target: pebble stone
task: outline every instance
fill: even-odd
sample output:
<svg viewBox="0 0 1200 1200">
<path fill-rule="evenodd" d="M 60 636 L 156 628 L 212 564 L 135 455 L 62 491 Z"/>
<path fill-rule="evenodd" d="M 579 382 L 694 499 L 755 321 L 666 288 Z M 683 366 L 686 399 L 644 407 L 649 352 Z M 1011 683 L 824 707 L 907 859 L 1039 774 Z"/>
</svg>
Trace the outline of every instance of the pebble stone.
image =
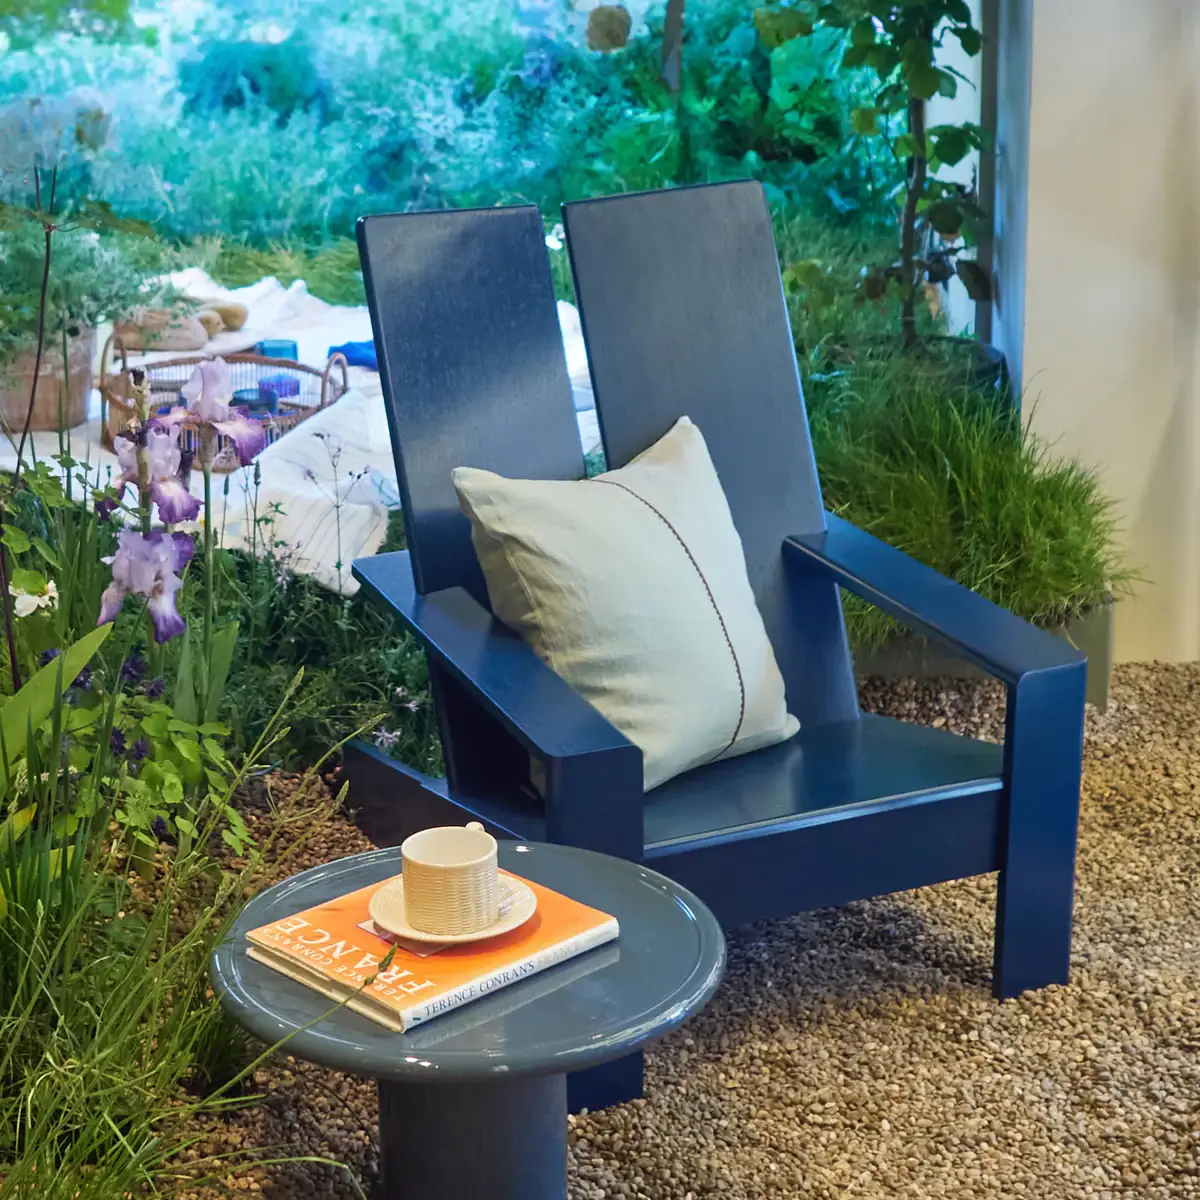
<svg viewBox="0 0 1200 1200">
<path fill-rule="evenodd" d="M 1072 982 L 999 1004 L 989 996 L 995 877 L 960 881 L 733 931 L 728 976 L 710 1007 L 647 1056 L 647 1098 L 609 1111 L 571 1118 L 570 1200 L 985 1200 L 1179 1200 L 1200 1196 L 1200 714 L 1200 665 L 1118 667 L 1108 711 L 1088 713 Z M 261 1101 L 231 1116 L 210 1118 L 192 1157 L 226 1156 L 225 1188 L 284 1197 L 358 1197 L 377 1182 L 376 1109 L 372 1085 L 285 1058 L 257 1072 Z M 862 685 L 863 707 L 995 740 L 1003 734 L 1003 692 L 986 683 L 871 679 Z M 278 1154 L 319 1156 L 345 1165 L 248 1166 L 245 1150 L 267 1146 Z M 325 858 L 368 848 L 360 833 L 346 824 L 320 842 Z"/>
</svg>

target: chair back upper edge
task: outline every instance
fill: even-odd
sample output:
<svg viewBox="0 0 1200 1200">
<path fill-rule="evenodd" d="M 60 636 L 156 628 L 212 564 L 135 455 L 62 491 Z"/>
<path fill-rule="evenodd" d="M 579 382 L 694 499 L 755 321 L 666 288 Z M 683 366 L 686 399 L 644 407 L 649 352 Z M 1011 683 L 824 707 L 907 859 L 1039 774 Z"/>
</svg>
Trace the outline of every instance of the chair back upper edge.
<svg viewBox="0 0 1200 1200">
<path fill-rule="evenodd" d="M 362 218 L 356 228 L 416 589 L 423 594 L 461 585 L 486 606 L 486 588 L 451 479 L 455 466 L 474 466 L 513 477 L 567 479 L 582 477 L 583 460 L 541 218 L 534 206 L 387 214 Z"/>
</svg>

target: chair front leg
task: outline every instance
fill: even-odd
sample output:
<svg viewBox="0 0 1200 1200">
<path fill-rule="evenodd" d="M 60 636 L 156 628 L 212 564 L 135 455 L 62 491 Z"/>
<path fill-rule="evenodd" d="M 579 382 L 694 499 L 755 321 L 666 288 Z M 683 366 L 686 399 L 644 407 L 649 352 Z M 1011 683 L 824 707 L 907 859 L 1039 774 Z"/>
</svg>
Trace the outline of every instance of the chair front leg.
<svg viewBox="0 0 1200 1200">
<path fill-rule="evenodd" d="M 548 841 L 599 851 L 635 862 L 644 860 L 643 808 L 643 763 L 641 751 L 630 745 L 598 753 L 548 761 L 544 766 Z M 567 1076 L 569 1112 L 596 1111 L 643 1097 L 643 1054 L 639 1051 L 620 1059 Z"/>
<path fill-rule="evenodd" d="M 993 991 L 997 998 L 1011 998 L 1027 990 L 1069 981 L 1073 916 L 1075 865 L 1081 779 L 1086 662 L 1027 673 L 1008 690 L 1005 759 L 1007 790 L 1006 819 L 1002 834 L 1003 863 L 1000 874 L 996 922 Z"/>
</svg>

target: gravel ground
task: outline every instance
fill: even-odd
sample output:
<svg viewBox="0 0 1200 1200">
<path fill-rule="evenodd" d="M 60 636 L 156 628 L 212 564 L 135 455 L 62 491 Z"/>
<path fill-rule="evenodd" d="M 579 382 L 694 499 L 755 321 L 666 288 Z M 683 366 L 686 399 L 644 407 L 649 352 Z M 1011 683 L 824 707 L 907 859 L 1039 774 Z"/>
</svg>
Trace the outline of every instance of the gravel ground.
<svg viewBox="0 0 1200 1200">
<path fill-rule="evenodd" d="M 729 975 L 710 1008 L 649 1055 L 647 1100 L 572 1121 L 571 1200 L 758 1200 L 882 1200 L 903 1197 L 1172 1200 L 1200 1195 L 1200 759 L 1200 670 L 1199 666 L 1119 668 L 1108 713 L 1089 712 L 1073 983 L 1000 1004 L 989 996 L 995 878 L 957 882 L 739 930 L 731 936 Z M 230 1174 L 231 1186 L 281 1196 L 358 1196 L 350 1171 L 370 1190 L 376 1172 L 374 1095 L 369 1085 L 289 1061 L 258 1073 L 265 1101 L 212 1127 L 205 1152 L 254 1145 L 342 1160 L 348 1169 L 311 1163 Z M 990 738 L 1002 731 L 1003 695 L 987 685 L 893 681 L 863 685 L 866 707 Z M 346 827 L 328 857 L 364 848 L 360 834 Z"/>
</svg>

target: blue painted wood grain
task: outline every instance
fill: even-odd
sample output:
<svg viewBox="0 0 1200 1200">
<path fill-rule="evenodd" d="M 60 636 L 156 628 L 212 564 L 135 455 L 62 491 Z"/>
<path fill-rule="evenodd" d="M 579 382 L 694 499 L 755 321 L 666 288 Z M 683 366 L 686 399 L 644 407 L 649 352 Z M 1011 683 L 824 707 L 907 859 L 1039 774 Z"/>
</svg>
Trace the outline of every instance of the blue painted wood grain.
<svg viewBox="0 0 1200 1200">
<path fill-rule="evenodd" d="M 484 721 L 501 730 L 520 751 L 513 760 L 521 769 L 515 774 L 501 774 L 496 757 L 467 740 L 458 756 L 471 762 L 469 779 L 463 771 L 452 782 L 456 793 L 474 797 L 507 797 L 505 807 L 490 814 L 495 821 L 511 821 L 548 841 L 610 852 L 635 861 L 642 857 L 642 753 L 533 653 L 530 646 L 461 588 L 424 595 L 417 593 L 408 551 L 400 551 L 354 562 L 353 571 L 358 580 L 388 603 L 425 645 L 433 666 L 444 678 L 442 691 L 474 707 L 451 726 L 479 736 Z M 520 815 L 530 796 L 529 765 L 531 757 L 540 764 L 538 788 L 543 806 L 543 830 L 527 824 Z"/>
<path fill-rule="evenodd" d="M 540 214 L 531 206 L 370 216 L 358 221 L 357 234 L 415 580 L 421 593 L 461 586 L 486 605 L 486 590 L 450 477 L 454 466 L 474 466 L 520 477 L 570 479 L 583 475 L 583 461 Z"/>
<path fill-rule="evenodd" d="M 1004 771 L 1009 799 L 1001 818 L 1002 861 L 996 919 L 993 989 L 997 997 L 1014 997 L 1027 990 L 1069 982 L 1084 719 L 1085 663 L 1029 672 L 1008 688 Z"/>
</svg>

